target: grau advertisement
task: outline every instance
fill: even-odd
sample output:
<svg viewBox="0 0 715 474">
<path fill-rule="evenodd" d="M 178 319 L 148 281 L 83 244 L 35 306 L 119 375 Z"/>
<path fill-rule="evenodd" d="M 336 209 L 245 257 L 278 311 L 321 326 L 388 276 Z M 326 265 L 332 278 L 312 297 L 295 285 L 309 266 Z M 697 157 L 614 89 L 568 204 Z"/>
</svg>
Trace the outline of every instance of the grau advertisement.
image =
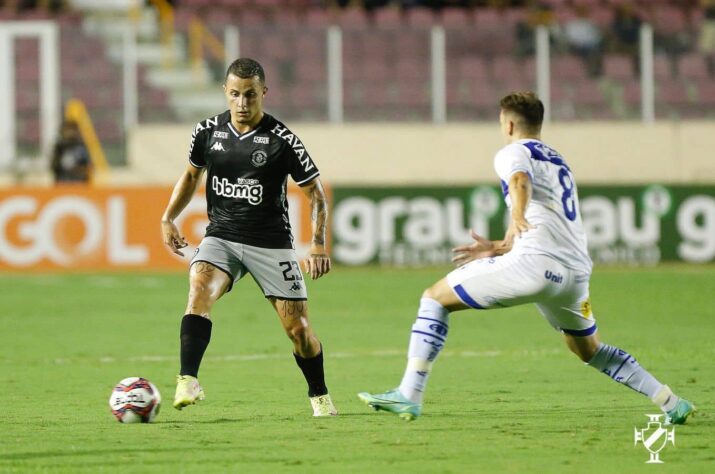
<svg viewBox="0 0 715 474">
<path fill-rule="evenodd" d="M 500 189 L 496 186 L 481 185 L 472 187 L 333 187 L 332 240 L 333 256 L 337 263 L 356 265 L 376 263 L 385 265 L 414 266 L 447 263 L 451 257 L 451 248 L 471 241 L 469 232 L 472 228 L 479 234 L 495 240 L 503 237 L 508 216 Z M 655 264 L 662 261 L 679 261 L 697 263 L 713 262 L 715 258 L 715 186 L 685 186 L 645 185 L 641 186 L 583 186 L 579 188 L 580 210 L 588 240 L 590 253 L 595 263 Z"/>
</svg>

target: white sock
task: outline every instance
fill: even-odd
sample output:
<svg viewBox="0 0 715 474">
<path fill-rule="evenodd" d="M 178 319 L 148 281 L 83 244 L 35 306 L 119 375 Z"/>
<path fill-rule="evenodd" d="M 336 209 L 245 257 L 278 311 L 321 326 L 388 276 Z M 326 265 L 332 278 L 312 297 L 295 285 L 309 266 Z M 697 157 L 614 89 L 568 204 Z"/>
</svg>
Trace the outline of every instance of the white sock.
<svg viewBox="0 0 715 474">
<path fill-rule="evenodd" d="M 647 396 L 665 412 L 672 410 L 680 399 L 673 394 L 668 386 L 662 384 L 638 363 L 634 357 L 617 347 L 601 343 L 597 352 L 588 364 L 608 376 L 615 381 L 625 385 L 634 390 Z"/>
<path fill-rule="evenodd" d="M 421 298 L 416 321 L 413 325 L 408 352 L 408 363 L 399 390 L 401 394 L 414 403 L 422 403 L 423 395 L 432 365 L 438 354 L 444 346 L 448 332 L 448 324 L 449 312 L 436 300 L 429 298 Z"/>
<path fill-rule="evenodd" d="M 674 394 L 670 388 L 666 385 L 663 385 L 662 387 L 651 400 L 658 406 L 660 407 L 662 411 L 667 413 L 675 408 L 680 398 Z"/>
</svg>

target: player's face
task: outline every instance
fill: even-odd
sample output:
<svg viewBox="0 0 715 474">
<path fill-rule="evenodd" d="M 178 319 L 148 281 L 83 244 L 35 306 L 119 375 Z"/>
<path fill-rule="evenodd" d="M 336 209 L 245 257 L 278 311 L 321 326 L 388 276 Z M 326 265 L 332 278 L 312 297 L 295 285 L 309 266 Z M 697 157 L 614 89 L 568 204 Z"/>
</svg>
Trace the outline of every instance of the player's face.
<svg viewBox="0 0 715 474">
<path fill-rule="evenodd" d="M 250 78 L 241 78 L 235 75 L 229 74 L 224 85 L 224 92 L 228 102 L 232 118 L 236 123 L 248 125 L 254 125 L 258 123 L 262 117 L 263 113 L 263 99 L 267 89 L 261 82 L 257 76 Z"/>
</svg>

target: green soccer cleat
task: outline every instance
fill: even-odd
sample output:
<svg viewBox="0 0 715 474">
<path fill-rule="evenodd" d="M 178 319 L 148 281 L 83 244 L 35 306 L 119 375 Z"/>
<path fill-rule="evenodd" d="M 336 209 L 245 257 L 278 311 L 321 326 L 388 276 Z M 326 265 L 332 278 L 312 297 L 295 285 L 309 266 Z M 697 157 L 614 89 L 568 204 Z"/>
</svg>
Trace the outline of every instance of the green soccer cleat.
<svg viewBox="0 0 715 474">
<path fill-rule="evenodd" d="M 409 421 L 413 420 L 420 416 L 421 412 L 421 404 L 413 403 L 402 395 L 397 388 L 384 393 L 372 394 L 365 392 L 358 393 L 358 397 L 370 407 L 377 411 L 382 410 L 397 414 L 402 419 Z"/>
<path fill-rule="evenodd" d="M 177 375 L 177 384 L 173 406 L 176 409 L 180 410 L 184 407 L 205 399 L 204 392 L 199 383 L 197 378 L 187 375 Z"/>
<path fill-rule="evenodd" d="M 696 412 L 696 407 L 689 401 L 684 399 L 680 399 L 677 403 L 674 409 L 666 412 L 666 416 L 665 425 L 685 424 L 688 417 L 692 415 Z"/>
</svg>

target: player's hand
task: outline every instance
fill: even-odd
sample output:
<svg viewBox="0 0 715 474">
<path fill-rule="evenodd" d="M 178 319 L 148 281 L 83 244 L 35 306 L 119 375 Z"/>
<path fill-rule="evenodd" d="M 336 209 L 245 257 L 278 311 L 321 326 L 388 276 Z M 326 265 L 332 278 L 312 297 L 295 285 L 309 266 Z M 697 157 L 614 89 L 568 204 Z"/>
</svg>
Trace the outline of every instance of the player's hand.
<svg viewBox="0 0 715 474">
<path fill-rule="evenodd" d="M 325 247 L 313 245 L 309 255 L 305 260 L 306 272 L 310 275 L 311 279 L 315 280 L 328 273 L 331 268 L 331 260 L 324 248 Z"/>
<path fill-rule="evenodd" d="M 514 236 L 520 236 L 524 233 L 531 229 L 536 228 L 528 222 L 524 217 L 516 219 L 512 217 L 511 224 L 510 222 L 510 227 L 513 231 Z"/>
<path fill-rule="evenodd" d="M 475 233 L 474 230 L 470 230 L 470 235 L 475 241 L 474 243 L 467 245 L 456 247 L 452 249 L 453 254 L 452 261 L 456 266 L 461 266 L 474 260 L 482 258 L 491 257 L 495 255 L 493 242 Z"/>
<path fill-rule="evenodd" d="M 528 222 L 525 218 L 514 218 L 512 217 L 504 239 L 498 249 L 502 254 L 508 252 L 513 246 L 514 241 L 516 237 L 521 237 L 522 234 L 535 227 Z"/>
<path fill-rule="evenodd" d="M 177 228 L 173 221 L 166 220 L 162 220 L 161 224 L 164 243 L 176 254 L 183 257 L 185 255 L 179 249 L 187 247 L 188 244 Z"/>
</svg>

